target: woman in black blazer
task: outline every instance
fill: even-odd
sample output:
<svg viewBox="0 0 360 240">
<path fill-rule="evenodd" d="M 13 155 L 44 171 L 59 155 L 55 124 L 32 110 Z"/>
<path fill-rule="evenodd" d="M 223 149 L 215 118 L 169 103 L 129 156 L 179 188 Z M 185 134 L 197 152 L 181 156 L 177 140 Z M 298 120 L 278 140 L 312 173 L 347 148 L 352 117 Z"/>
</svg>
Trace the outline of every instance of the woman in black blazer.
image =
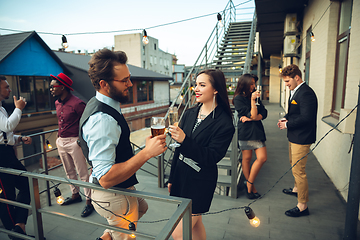
<svg viewBox="0 0 360 240">
<path fill-rule="evenodd" d="M 249 74 L 245 74 L 240 77 L 234 94 L 233 103 L 235 105 L 235 109 L 238 113 L 239 118 L 238 129 L 238 137 L 239 143 L 242 153 L 242 167 L 243 173 L 247 181 L 245 182 L 246 190 L 246 194 L 249 199 L 259 198 L 260 196 L 253 183 L 261 168 L 267 159 L 267 154 L 265 142 L 266 138 L 264 128 L 261 121 L 267 117 L 267 111 L 259 98 L 260 96 L 260 92 L 255 90 L 255 84 L 258 78 L 254 75 Z M 250 168 L 250 163 L 254 149 L 257 158 Z M 258 100 L 259 105 L 255 105 Z"/>
<path fill-rule="evenodd" d="M 206 233 L 201 214 L 209 211 L 218 177 L 217 164 L 225 155 L 234 133 L 234 128 L 232 120 L 232 114 L 229 103 L 226 86 L 226 81 L 224 75 L 220 70 L 209 69 L 201 72 L 197 75 L 195 91 L 198 106 L 187 110 L 180 121 L 179 126 L 169 126 L 172 138 L 181 144 L 175 151 L 172 163 L 168 186 L 170 195 L 192 199 L 192 233 L 193 239 L 206 239 Z M 180 222 L 172 235 L 175 240 L 182 239 L 182 223 Z"/>
</svg>

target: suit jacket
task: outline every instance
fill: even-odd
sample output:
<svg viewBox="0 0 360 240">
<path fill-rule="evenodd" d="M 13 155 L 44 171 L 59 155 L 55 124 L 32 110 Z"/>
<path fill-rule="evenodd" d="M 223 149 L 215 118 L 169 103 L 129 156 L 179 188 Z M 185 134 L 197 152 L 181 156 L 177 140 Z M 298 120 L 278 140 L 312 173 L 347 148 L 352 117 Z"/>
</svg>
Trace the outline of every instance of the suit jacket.
<svg viewBox="0 0 360 240">
<path fill-rule="evenodd" d="M 217 164 L 225 155 L 234 133 L 234 128 L 232 118 L 219 106 L 215 108 L 215 118 L 211 112 L 192 133 L 192 131 L 196 121 L 200 106 L 187 110 L 180 122 L 179 127 L 185 132 L 186 136 L 181 146 L 176 149 L 172 163 L 169 181 L 172 185 L 170 195 L 192 199 L 192 213 L 203 213 L 208 211 L 210 207 L 216 185 L 218 172 L 217 171 Z M 180 154 L 195 161 L 197 166 L 202 169 L 198 172 L 183 161 L 178 159 Z"/>
<path fill-rule="evenodd" d="M 316 132 L 317 110 L 318 104 L 316 95 L 314 91 L 305 83 L 304 82 L 290 99 L 289 97 L 289 103 L 288 112 L 285 117 L 288 121 L 287 126 L 287 135 L 289 142 L 305 145 L 314 143 L 316 140 Z"/>
</svg>

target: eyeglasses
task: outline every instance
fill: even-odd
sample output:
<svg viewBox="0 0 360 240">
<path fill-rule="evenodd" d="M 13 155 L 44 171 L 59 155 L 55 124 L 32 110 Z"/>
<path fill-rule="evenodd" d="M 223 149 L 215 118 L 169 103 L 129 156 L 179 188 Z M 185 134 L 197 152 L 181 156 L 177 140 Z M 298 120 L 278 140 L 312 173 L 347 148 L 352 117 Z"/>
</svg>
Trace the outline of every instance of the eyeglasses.
<svg viewBox="0 0 360 240">
<path fill-rule="evenodd" d="M 126 78 L 122 80 L 113 79 L 113 81 L 121 82 L 125 84 L 129 84 L 127 83 L 131 82 L 130 77 L 129 77 L 127 78 Z"/>
<path fill-rule="evenodd" d="M 59 87 L 62 87 L 62 85 L 50 85 L 49 89 L 51 90 L 51 89 Z"/>
</svg>

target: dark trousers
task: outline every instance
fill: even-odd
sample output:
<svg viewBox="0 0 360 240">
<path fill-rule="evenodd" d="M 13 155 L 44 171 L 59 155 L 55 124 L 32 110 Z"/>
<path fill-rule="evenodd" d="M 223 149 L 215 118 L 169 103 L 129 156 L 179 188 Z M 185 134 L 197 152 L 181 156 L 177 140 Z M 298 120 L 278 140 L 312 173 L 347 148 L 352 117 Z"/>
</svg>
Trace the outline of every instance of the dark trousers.
<svg viewBox="0 0 360 240">
<path fill-rule="evenodd" d="M 30 193 L 28 179 L 29 178 L 20 176 L 2 173 L 0 173 L 0 188 L 2 189 L 2 193 L 0 194 L 0 198 L 16 201 L 20 203 L 29 204 L 30 202 Z M 10 204 L 0 203 L 0 218 L 5 228 L 9 230 L 13 229 L 16 223 L 24 223 L 26 224 L 28 216 L 28 209 L 26 209 L 11 205 Z M 26 171 L 26 169 L 17 158 L 14 151 L 13 146 L 0 145 L 0 167 L 3 167 Z M 16 189 L 18 190 L 18 194 L 16 196 Z"/>
</svg>

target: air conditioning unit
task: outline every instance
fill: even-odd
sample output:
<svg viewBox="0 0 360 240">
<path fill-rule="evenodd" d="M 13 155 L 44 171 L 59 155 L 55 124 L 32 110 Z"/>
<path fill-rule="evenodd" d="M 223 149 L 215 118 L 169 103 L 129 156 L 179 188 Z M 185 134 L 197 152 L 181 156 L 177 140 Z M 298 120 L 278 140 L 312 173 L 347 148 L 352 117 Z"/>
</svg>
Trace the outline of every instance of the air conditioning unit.
<svg viewBox="0 0 360 240">
<path fill-rule="evenodd" d="M 295 35 L 287 35 L 289 36 L 285 36 L 284 43 L 284 50 L 283 50 L 285 58 L 286 57 L 297 56 L 297 48 L 296 50 L 297 42 L 297 36 Z"/>
<path fill-rule="evenodd" d="M 284 26 L 284 33 L 285 35 L 289 33 L 299 32 L 297 30 L 296 23 L 297 25 L 297 17 L 296 13 L 291 13 L 293 14 L 287 14 L 285 19 Z"/>
</svg>

